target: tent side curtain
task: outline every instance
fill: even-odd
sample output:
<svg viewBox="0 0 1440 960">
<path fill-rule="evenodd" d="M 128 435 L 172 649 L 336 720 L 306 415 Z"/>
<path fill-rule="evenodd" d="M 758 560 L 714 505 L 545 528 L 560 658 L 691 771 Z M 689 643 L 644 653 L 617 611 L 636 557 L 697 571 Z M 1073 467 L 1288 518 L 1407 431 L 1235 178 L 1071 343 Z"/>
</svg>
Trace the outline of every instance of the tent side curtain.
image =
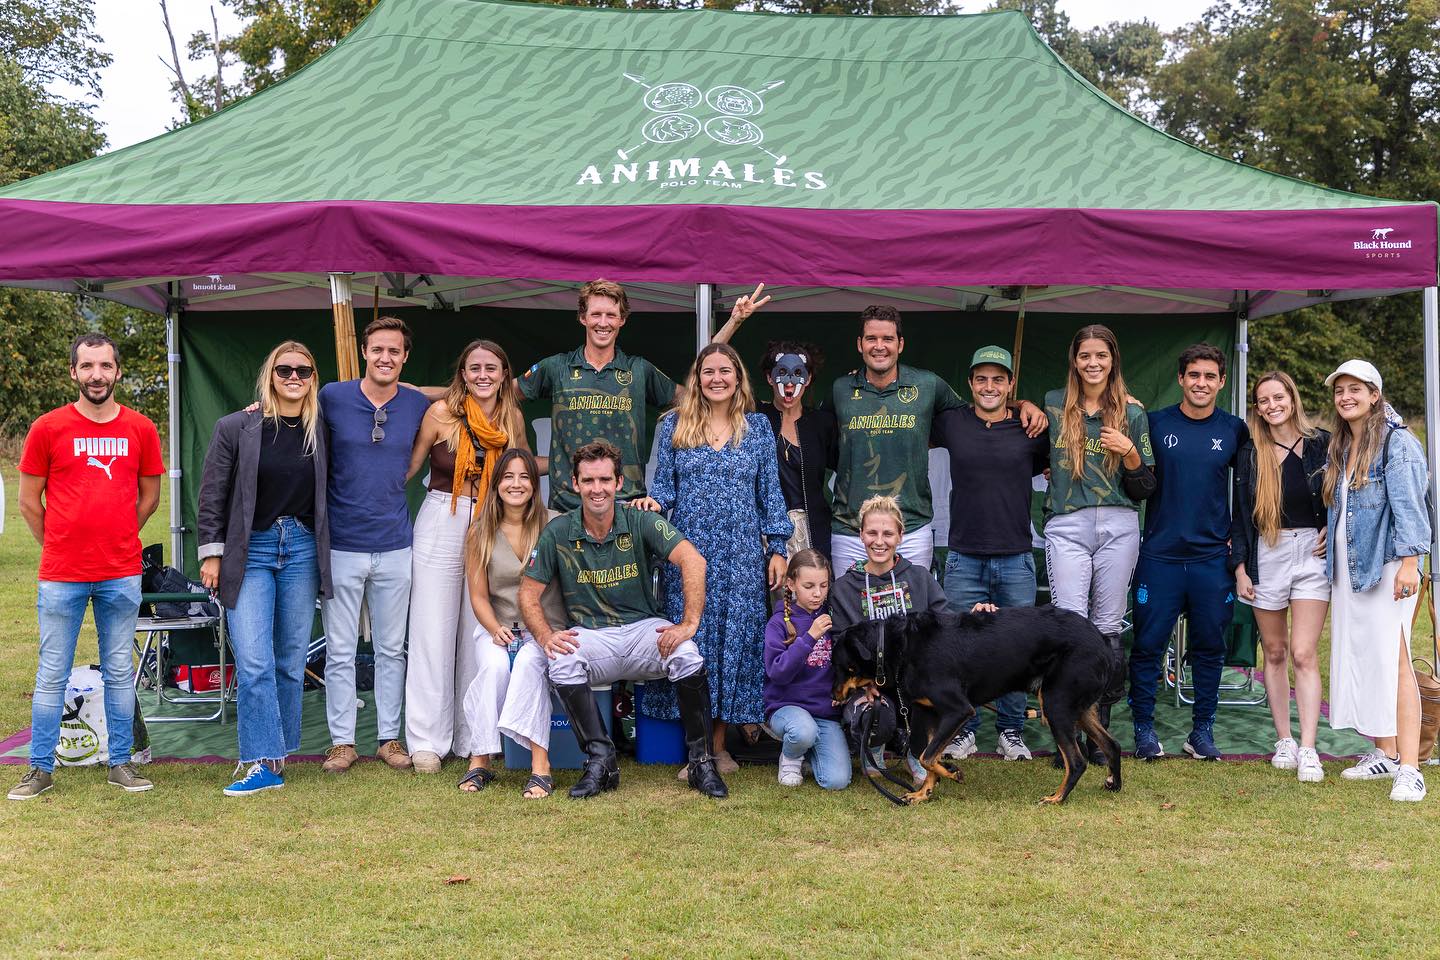
<svg viewBox="0 0 1440 960">
<path fill-rule="evenodd" d="M 330 314 L 321 311 L 265 312 L 250 314 L 182 315 L 180 414 L 184 524 L 194 530 L 197 490 L 204 457 L 216 420 L 252 400 L 255 374 L 268 351 L 282 339 L 299 339 L 312 349 L 325 382 L 335 378 L 334 337 Z M 444 384 L 452 377 L 461 348 L 477 336 L 492 339 L 504 346 L 514 371 L 522 372 L 545 355 L 576 349 L 583 335 L 573 313 L 529 310 L 465 310 L 458 314 L 412 309 L 396 313 L 410 323 L 416 338 L 402 378 L 416 384 Z M 1119 338 L 1127 384 L 1134 395 L 1151 408 L 1179 401 L 1175 362 L 1182 349 L 1195 342 L 1211 342 L 1230 357 L 1234 348 L 1234 316 L 1210 315 L 1161 322 L 1139 316 L 1106 319 Z M 903 361 L 937 372 L 968 399 L 968 360 L 977 348 L 991 344 L 1014 345 L 1015 316 L 1007 314 L 904 311 Z M 760 359 L 770 339 L 795 339 L 816 344 L 825 358 L 811 402 L 828 396 L 830 384 L 857 366 L 855 315 L 813 314 L 786 314 L 782 320 L 766 313 L 741 329 L 733 344 L 746 362 L 756 400 L 770 399 L 770 388 L 758 375 Z M 1046 391 L 1063 386 L 1069 342 L 1077 329 L 1095 318 L 1081 315 L 1037 314 L 1026 317 L 1018 394 L 1040 404 Z M 691 323 L 661 314 L 633 313 L 621 336 L 620 349 L 645 356 L 678 382 L 683 382 L 694 356 Z M 186 536 L 185 568 L 196 571 L 194 532 Z M 527 418 L 549 417 L 547 405 L 528 404 Z"/>
</svg>

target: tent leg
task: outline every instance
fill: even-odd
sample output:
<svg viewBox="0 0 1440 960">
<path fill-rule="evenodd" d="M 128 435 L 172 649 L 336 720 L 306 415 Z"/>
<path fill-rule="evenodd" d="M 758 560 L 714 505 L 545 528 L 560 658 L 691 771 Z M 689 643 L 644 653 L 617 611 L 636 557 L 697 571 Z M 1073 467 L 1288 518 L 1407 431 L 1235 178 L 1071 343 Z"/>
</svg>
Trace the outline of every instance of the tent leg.
<svg viewBox="0 0 1440 960">
<path fill-rule="evenodd" d="M 711 342 L 713 335 L 713 304 L 712 299 L 713 289 L 711 285 L 707 283 L 696 284 L 695 292 L 696 314 L 696 354 Z"/>
<path fill-rule="evenodd" d="M 353 313 L 351 281 L 352 273 L 330 273 L 329 278 L 331 291 L 336 347 L 337 379 L 341 381 L 356 379 L 360 376 Z"/>
<path fill-rule="evenodd" d="M 1248 333 L 1248 311 L 1242 310 L 1237 313 L 1236 326 L 1236 358 L 1232 389 L 1232 412 L 1241 419 L 1245 419 L 1248 393 L 1248 354 L 1249 350 Z"/>
<path fill-rule="evenodd" d="M 1437 304 L 1437 288 L 1433 286 L 1423 290 L 1423 329 L 1425 385 L 1425 411 L 1428 479 L 1432 503 L 1440 504 L 1440 449 L 1440 308 Z M 1435 585 L 1436 561 L 1440 554 L 1440 531 L 1437 527 L 1437 517 L 1431 516 L 1430 574 L 1433 589 Z"/>
<path fill-rule="evenodd" d="M 171 305 L 166 320 L 169 459 L 169 520 L 171 542 L 169 562 L 178 569 L 185 570 L 182 488 L 179 382 L 181 356 L 178 337 L 181 314 L 179 306 L 179 284 L 171 282 Z"/>
</svg>

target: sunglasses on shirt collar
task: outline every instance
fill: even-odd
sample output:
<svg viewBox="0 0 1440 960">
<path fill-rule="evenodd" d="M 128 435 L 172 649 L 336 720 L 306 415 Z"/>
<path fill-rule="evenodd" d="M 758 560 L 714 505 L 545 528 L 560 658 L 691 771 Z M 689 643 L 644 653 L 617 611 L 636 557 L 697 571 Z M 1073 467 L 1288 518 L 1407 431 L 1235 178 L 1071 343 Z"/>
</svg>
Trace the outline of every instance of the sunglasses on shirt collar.
<svg viewBox="0 0 1440 960">
<path fill-rule="evenodd" d="M 377 443 L 383 441 L 385 437 L 385 433 L 382 426 L 387 420 L 387 415 L 384 407 L 380 407 L 375 409 L 374 416 L 374 425 L 371 436 L 372 443 Z"/>
</svg>

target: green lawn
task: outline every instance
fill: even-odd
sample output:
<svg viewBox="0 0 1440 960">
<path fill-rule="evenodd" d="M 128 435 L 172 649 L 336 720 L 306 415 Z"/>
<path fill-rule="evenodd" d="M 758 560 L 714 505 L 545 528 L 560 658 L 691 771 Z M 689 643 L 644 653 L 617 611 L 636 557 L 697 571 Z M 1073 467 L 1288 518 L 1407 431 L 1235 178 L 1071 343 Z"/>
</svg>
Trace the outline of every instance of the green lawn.
<svg viewBox="0 0 1440 960">
<path fill-rule="evenodd" d="M 1259 762 L 1207 765 L 1176 759 L 1148 766 L 1127 760 L 1125 791 L 1112 796 L 1088 775 L 1063 809 L 1035 806 L 1057 779 L 1046 763 L 967 762 L 965 785 L 941 784 L 934 802 L 917 809 L 894 809 L 862 783 L 834 796 L 812 786 L 782 792 L 769 770 L 749 769 L 730 779 L 734 796 L 723 804 L 703 800 L 676 783 L 672 770 L 625 766 L 621 793 L 590 802 L 522 803 L 514 775 L 479 796 L 458 795 L 451 766 L 439 777 L 400 776 L 372 762 L 332 779 L 310 763 L 290 767 L 286 790 L 242 801 L 220 796 L 229 768 L 165 764 L 150 768 L 158 787 L 146 795 L 120 795 L 94 770 L 63 770 L 54 791 L 38 801 L 0 805 L 0 957 L 362 957 L 552 955 L 661 957 L 876 956 L 1097 958 L 1343 956 L 1420 958 L 1440 954 L 1431 916 L 1440 870 L 1433 843 L 1440 827 L 1440 794 L 1421 805 L 1391 804 L 1387 784 L 1342 784 L 1332 763 L 1325 783 L 1307 787 Z M 0 734 L 27 726 L 35 639 L 33 581 L 38 551 L 14 509 L 15 472 L 5 465 L 7 524 L 0 546 Z M 163 503 L 146 541 L 163 539 Z M 0 767 L 7 788 L 22 768 Z"/>
</svg>

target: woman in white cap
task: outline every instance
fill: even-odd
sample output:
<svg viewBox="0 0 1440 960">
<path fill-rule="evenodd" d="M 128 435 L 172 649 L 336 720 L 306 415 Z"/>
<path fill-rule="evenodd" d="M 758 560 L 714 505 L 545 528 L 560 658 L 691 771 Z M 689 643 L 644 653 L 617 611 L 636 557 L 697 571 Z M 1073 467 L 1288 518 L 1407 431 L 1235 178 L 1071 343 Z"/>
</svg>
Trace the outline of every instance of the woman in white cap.
<svg viewBox="0 0 1440 960">
<path fill-rule="evenodd" d="M 1325 380 L 1333 392 L 1336 418 L 1325 476 L 1325 501 L 1329 508 L 1327 569 L 1332 585 L 1331 669 L 1331 727 L 1352 728 L 1374 741 L 1375 747 L 1341 775 L 1349 780 L 1393 779 L 1391 800 L 1420 801 L 1427 790 L 1417 764 L 1421 705 L 1411 662 L 1409 629 L 1418 598 L 1421 556 L 1427 551 L 1431 533 L 1424 502 L 1427 473 L 1422 447 L 1383 399 L 1381 375 L 1371 363 L 1349 359 Z"/>
</svg>

